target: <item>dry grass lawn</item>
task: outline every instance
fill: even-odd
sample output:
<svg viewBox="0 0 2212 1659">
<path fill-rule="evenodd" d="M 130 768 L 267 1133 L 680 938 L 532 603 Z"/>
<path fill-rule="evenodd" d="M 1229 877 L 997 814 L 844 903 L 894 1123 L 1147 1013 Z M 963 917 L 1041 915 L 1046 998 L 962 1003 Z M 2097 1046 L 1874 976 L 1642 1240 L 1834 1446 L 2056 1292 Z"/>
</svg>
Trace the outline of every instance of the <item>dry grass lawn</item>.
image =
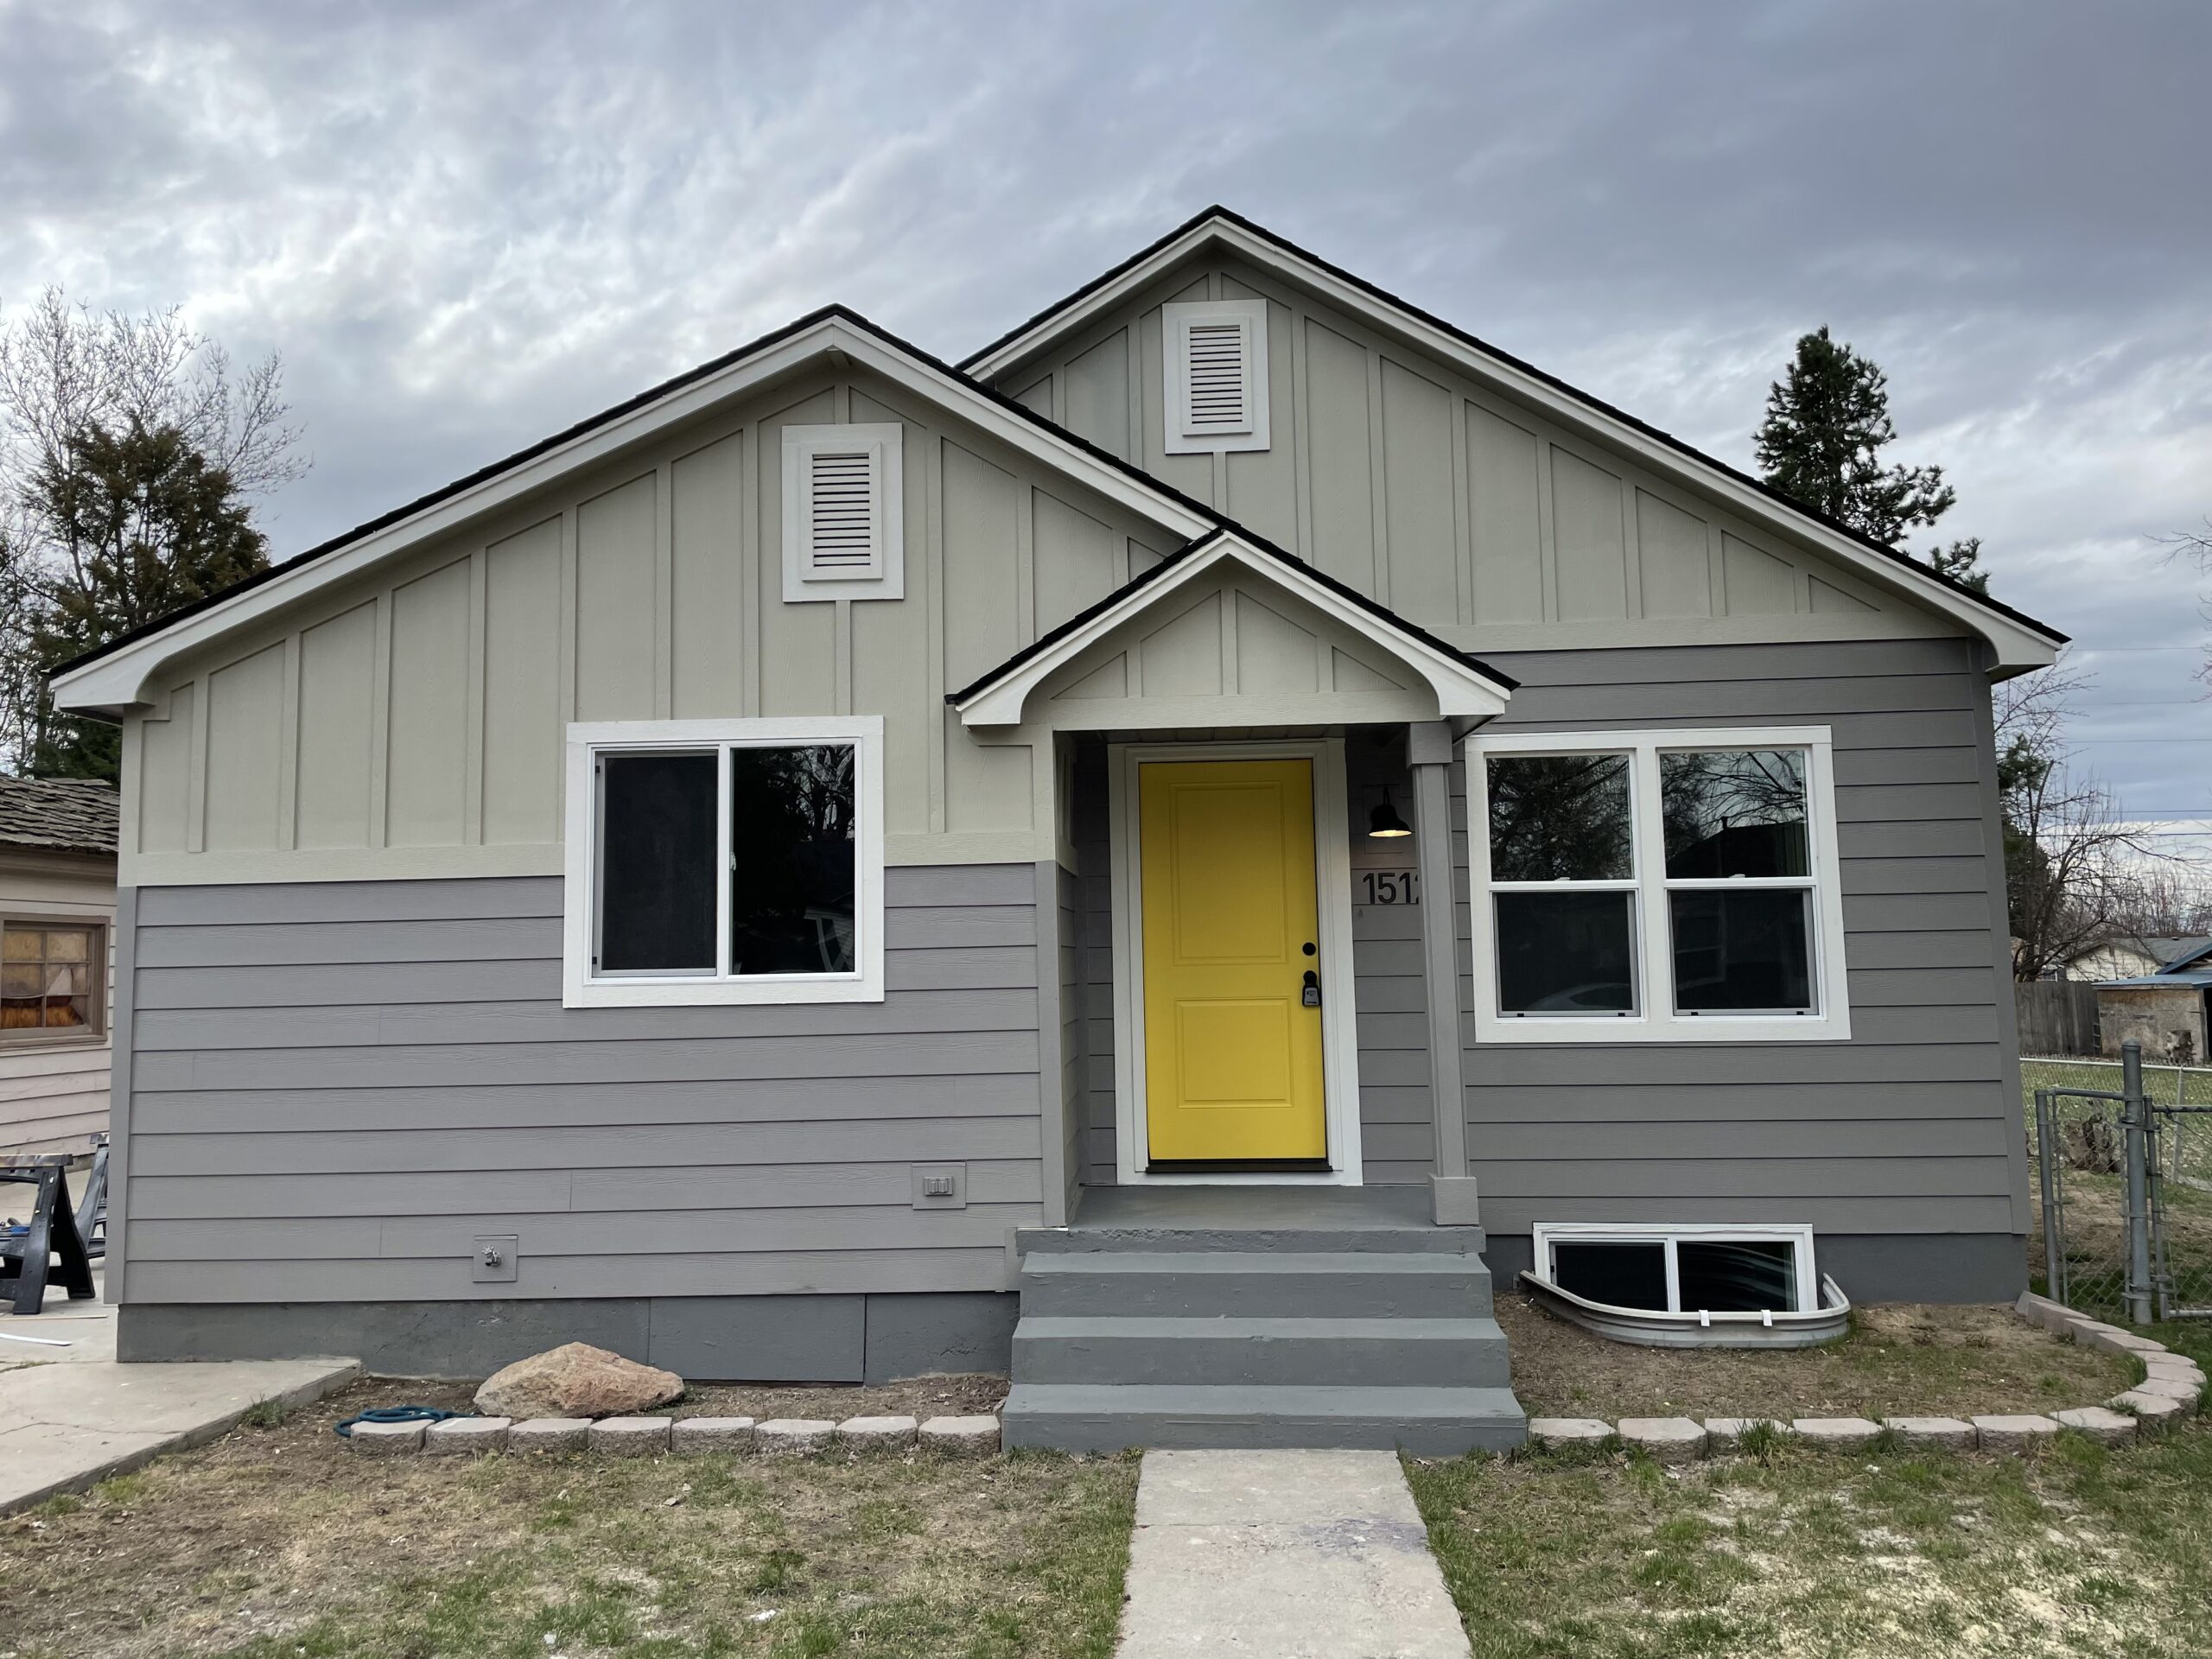
<svg viewBox="0 0 2212 1659">
<path fill-rule="evenodd" d="M 2212 1428 L 2193 1426 L 2160 1444 L 2114 1452 L 2073 1437 L 2030 1459 L 1970 1454 L 1834 1456 L 1783 1446 L 1765 1459 L 1736 1459 L 1671 1470 L 1630 1458 L 1473 1459 L 1409 1465 L 1416 1497 L 1478 1659 L 2056 1659 L 2212 1653 L 2212 1603 L 2204 1565 L 2212 1545 Z"/>
<path fill-rule="evenodd" d="M 2061 1340 L 2019 1319 L 2008 1307 L 1873 1304 L 1857 1309 L 1851 1335 L 1823 1348 L 1779 1351 L 1651 1349 L 1611 1342 L 1547 1315 L 1525 1297 L 1500 1285 L 1497 1315 L 1509 1339 L 1514 1389 L 1530 1414 L 1600 1417 L 1670 1415 L 1772 1417 L 1904 1414 L 1957 1415 L 2050 1409 L 2101 1402 L 2134 1381 L 2131 1363 Z"/>
<path fill-rule="evenodd" d="M 330 1425 L 369 1404 L 465 1405 L 466 1389 L 378 1382 L 360 1385 L 272 1427 L 241 1429 L 217 1443 L 0 1523 L 0 1650 L 30 1659 L 226 1655 L 247 1659 L 543 1659 L 592 1656 L 957 1656 L 975 1659 L 1107 1656 L 1112 1647 L 1132 1522 L 1135 1461 L 1026 1455 L 965 1463 L 902 1454 L 611 1459 L 578 1456 L 366 1459 L 350 1454 Z M 1005 1385 L 992 1379 L 944 1379 L 890 1389 L 706 1389 L 681 1410 L 838 1417 L 855 1412 L 989 1408 Z"/>
</svg>

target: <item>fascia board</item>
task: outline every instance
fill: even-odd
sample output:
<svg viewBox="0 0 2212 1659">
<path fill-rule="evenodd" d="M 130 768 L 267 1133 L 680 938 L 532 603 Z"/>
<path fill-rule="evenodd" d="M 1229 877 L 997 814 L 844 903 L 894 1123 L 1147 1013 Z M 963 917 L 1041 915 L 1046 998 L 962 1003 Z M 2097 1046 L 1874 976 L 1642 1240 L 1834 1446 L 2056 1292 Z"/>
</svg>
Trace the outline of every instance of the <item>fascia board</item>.
<svg viewBox="0 0 2212 1659">
<path fill-rule="evenodd" d="M 113 715 L 147 699 L 149 678 L 162 664 L 539 490 L 568 474 L 605 461 L 835 351 L 953 411 L 1002 442 L 1045 461 L 1110 499 L 1187 540 L 1213 527 L 1213 520 L 1163 492 L 1157 493 L 1044 427 L 1019 418 L 974 385 L 915 361 L 873 336 L 832 316 L 634 410 L 600 425 L 292 571 L 279 574 L 79 669 L 57 676 L 52 684 L 57 707 L 73 712 Z"/>
<path fill-rule="evenodd" d="M 1021 723 L 1027 698 L 1046 679 L 1125 623 L 1228 561 L 1289 592 L 1420 672 L 1438 698 L 1440 718 L 1492 718 L 1503 713 L 1510 694 L 1470 666 L 1389 626 L 1291 564 L 1252 550 L 1226 531 L 1216 542 L 1183 558 L 1174 569 L 1100 613 L 1051 647 L 954 705 L 965 728 L 1010 728 Z"/>
<path fill-rule="evenodd" d="M 1906 561 L 1883 556 L 1813 518 L 1796 513 L 1713 464 L 1706 463 L 1506 360 L 1476 349 L 1411 311 L 1388 305 L 1322 266 L 1298 257 L 1230 219 L 1216 217 L 1202 221 L 1097 289 L 962 367 L 978 379 L 992 380 L 1122 302 L 1179 262 L 1217 245 L 1459 368 L 1478 380 L 1533 407 L 1561 426 L 1627 452 L 1668 477 L 1688 478 L 1751 521 L 1811 544 L 1855 573 L 1967 626 L 1995 648 L 1998 677 L 2050 665 L 2056 658 L 2059 642 L 1957 593 Z"/>
</svg>

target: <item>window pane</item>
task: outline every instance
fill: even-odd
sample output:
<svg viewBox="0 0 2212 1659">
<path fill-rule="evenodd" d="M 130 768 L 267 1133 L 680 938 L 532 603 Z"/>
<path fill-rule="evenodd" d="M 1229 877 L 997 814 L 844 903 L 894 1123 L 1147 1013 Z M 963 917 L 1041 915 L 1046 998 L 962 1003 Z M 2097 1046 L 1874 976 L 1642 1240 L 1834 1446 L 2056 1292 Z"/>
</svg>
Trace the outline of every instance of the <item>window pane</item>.
<svg viewBox="0 0 2212 1659">
<path fill-rule="evenodd" d="M 1632 874 L 1629 756 L 1619 755 L 1500 757 L 1487 759 L 1491 879 L 1499 881 L 1628 879 Z"/>
<path fill-rule="evenodd" d="M 848 744 L 787 748 L 741 748 L 732 751 L 732 893 L 730 973 L 740 976 L 854 972 L 855 957 L 855 898 L 856 868 L 855 749 Z"/>
<path fill-rule="evenodd" d="M 1700 889 L 1669 893 L 1675 1006 L 1681 1012 L 1812 1011 L 1809 955 L 1811 894 L 1803 889 Z"/>
<path fill-rule="evenodd" d="M 84 963 L 89 959 L 91 935 L 87 931 L 77 929 L 48 929 L 46 934 L 46 957 L 50 962 Z"/>
<path fill-rule="evenodd" d="M 22 1029 L 38 1027 L 44 1022 L 42 1002 L 44 989 L 43 970 L 37 963 L 10 963 L 0 969 L 0 1029 Z"/>
<path fill-rule="evenodd" d="M 1667 874 L 1672 878 L 1808 875 L 1804 751 L 1764 751 L 1666 753 L 1660 757 Z"/>
<path fill-rule="evenodd" d="M 48 1028 L 81 1028 L 90 1024 L 89 1000 L 82 995 L 72 996 L 54 995 L 47 999 L 44 1007 L 43 1025 Z"/>
<path fill-rule="evenodd" d="M 716 837 L 716 757 L 711 753 L 608 756 L 602 760 L 598 968 L 602 972 L 712 970 L 714 966 Z"/>
<path fill-rule="evenodd" d="M 1730 1242 L 1683 1240 L 1677 1243 L 1677 1266 L 1681 1310 L 1717 1312 L 1794 1311 L 1796 1306 L 1795 1246 L 1785 1241 Z"/>
<path fill-rule="evenodd" d="M 1505 892 L 1495 894 L 1500 1008 L 1503 1013 L 1633 1013 L 1636 1001 L 1630 892 Z"/>
<path fill-rule="evenodd" d="M 1586 1300 L 1623 1307 L 1668 1312 L 1664 1245 L 1657 1243 L 1558 1243 L 1552 1246 L 1556 1286 Z"/>
<path fill-rule="evenodd" d="M 10 962 L 39 961 L 44 954 L 44 931 L 36 927 L 9 926 L 0 937 L 0 957 Z"/>
</svg>

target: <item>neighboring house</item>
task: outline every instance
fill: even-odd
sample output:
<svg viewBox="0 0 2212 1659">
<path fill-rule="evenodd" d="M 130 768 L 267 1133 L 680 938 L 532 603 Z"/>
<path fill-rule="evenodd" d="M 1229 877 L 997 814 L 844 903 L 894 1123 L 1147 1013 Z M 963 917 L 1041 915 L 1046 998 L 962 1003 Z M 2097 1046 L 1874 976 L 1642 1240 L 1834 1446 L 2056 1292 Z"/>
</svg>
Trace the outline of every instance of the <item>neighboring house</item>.
<svg viewBox="0 0 2212 1659">
<path fill-rule="evenodd" d="M 2100 941 L 2067 962 L 2053 977 L 2094 982 L 2153 975 L 2179 956 L 2198 952 L 2212 944 L 2212 939 L 2196 938 L 2130 937 Z"/>
<path fill-rule="evenodd" d="M 2117 1058 L 2124 1042 L 2138 1041 L 2146 1060 L 2208 1060 L 2208 1037 L 2212 1037 L 2212 939 L 2178 941 L 2156 971 L 2104 981 L 2096 986 L 2100 1033 L 2105 1054 Z"/>
<path fill-rule="evenodd" d="M 1212 210 L 953 369 L 842 308 L 820 311 L 71 665 L 59 702 L 124 722 L 126 1030 L 108 1272 L 128 1357 L 348 1351 L 385 1370 L 469 1374 L 559 1338 L 599 1339 L 699 1376 L 847 1378 L 1014 1364 L 1010 1436 L 1072 1445 L 1166 1435 L 1497 1444 L 1520 1433 L 1484 1274 L 1529 1266 L 1615 1302 L 1803 1306 L 1827 1272 L 1856 1297 L 1998 1300 L 2022 1288 L 2027 1224 L 1988 686 L 2050 663 L 2063 639 L 1229 213 Z"/>
<path fill-rule="evenodd" d="M 113 787 L 100 782 L 0 778 L 0 1158 L 32 1154 L 90 1154 L 95 1136 L 108 1128 L 110 938 L 116 902 L 118 798 Z"/>
</svg>

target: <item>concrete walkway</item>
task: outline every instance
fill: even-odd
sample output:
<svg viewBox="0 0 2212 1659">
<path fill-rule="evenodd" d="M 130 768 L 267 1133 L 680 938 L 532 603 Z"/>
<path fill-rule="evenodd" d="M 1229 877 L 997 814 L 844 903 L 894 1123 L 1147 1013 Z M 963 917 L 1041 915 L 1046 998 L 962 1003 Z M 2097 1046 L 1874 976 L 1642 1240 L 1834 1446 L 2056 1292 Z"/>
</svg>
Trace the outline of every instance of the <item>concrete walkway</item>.
<svg viewBox="0 0 2212 1659">
<path fill-rule="evenodd" d="M 115 1362 L 113 1306 L 103 1301 L 73 1301 L 50 1288 L 40 1314 L 28 1317 L 0 1316 L 0 1334 L 40 1341 L 0 1340 L 0 1516 L 139 1466 L 162 1452 L 201 1444 L 230 1430 L 255 1403 L 274 1398 L 296 1406 L 315 1399 L 360 1374 L 353 1359 L 125 1364 Z"/>
<path fill-rule="evenodd" d="M 1395 1455 L 1383 1451 L 1155 1451 L 1146 1454 L 1141 1476 L 1119 1659 L 1166 1659 L 1193 1655 L 1249 1655 L 1271 1659 L 1468 1659 L 1470 1649 Z"/>
</svg>

